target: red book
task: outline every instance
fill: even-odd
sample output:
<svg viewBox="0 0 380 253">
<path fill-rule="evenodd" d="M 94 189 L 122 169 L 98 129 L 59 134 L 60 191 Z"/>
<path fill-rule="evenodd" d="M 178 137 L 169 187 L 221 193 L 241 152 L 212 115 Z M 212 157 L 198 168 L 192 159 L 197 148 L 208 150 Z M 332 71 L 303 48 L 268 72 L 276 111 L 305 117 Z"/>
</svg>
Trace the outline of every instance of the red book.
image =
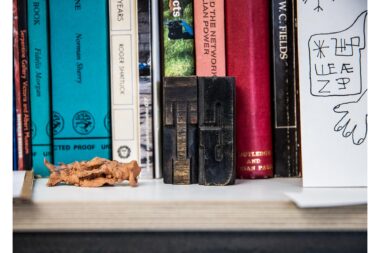
<svg viewBox="0 0 380 253">
<path fill-rule="evenodd" d="M 225 33 L 224 4 L 224 0 L 204 0 L 202 1 L 194 1 L 194 14 L 195 36 L 196 58 L 196 74 L 199 76 L 226 76 L 225 47 Z"/>
<path fill-rule="evenodd" d="M 270 93 L 270 47 L 269 4 L 269 0 L 226 0 L 226 37 L 227 75 L 236 77 L 236 106 L 237 173 L 237 178 L 267 178 L 273 176 L 272 155 L 272 143 Z"/>
<path fill-rule="evenodd" d="M 14 74 L 15 96 L 16 120 L 17 147 L 18 146 L 17 152 L 18 166 L 18 170 L 24 170 L 23 142 L 22 119 L 22 105 L 20 76 L 19 53 L 19 36 L 18 13 L 18 0 L 13 0 L 13 53 L 14 57 L 13 62 L 14 66 Z"/>
</svg>

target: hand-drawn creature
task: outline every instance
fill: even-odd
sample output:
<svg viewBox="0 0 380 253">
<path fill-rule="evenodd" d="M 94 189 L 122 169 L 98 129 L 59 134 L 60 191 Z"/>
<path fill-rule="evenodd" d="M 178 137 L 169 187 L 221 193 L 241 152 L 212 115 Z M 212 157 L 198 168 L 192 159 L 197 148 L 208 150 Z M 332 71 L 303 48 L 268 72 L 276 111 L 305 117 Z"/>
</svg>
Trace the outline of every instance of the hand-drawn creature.
<svg viewBox="0 0 380 253">
<path fill-rule="evenodd" d="M 319 97 L 347 97 L 347 101 L 336 105 L 333 109 L 334 112 L 342 115 L 339 121 L 335 124 L 334 131 L 341 132 L 343 137 L 351 137 L 353 144 L 358 145 L 362 144 L 365 140 L 367 135 L 367 83 L 362 81 L 362 52 L 366 47 L 365 27 L 366 23 L 367 11 L 363 11 L 357 18 L 351 26 L 344 30 L 337 32 L 316 34 L 311 36 L 308 43 L 309 47 L 310 71 L 309 75 L 310 79 L 310 92 L 312 96 Z"/>
</svg>

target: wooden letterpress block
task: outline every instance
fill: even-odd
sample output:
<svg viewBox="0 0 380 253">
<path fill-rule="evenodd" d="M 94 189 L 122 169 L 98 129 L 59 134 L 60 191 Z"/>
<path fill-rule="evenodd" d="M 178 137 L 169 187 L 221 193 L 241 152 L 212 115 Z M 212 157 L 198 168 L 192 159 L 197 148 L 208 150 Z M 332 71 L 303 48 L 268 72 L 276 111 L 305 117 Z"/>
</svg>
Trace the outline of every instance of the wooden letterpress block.
<svg viewBox="0 0 380 253">
<path fill-rule="evenodd" d="M 198 130 L 197 95 L 197 81 L 196 77 L 165 77 L 163 83 L 163 106 L 164 110 L 163 117 L 163 173 L 164 183 L 179 184 L 190 184 L 198 182 L 198 170 L 197 166 L 198 156 Z"/>
<path fill-rule="evenodd" d="M 231 77 L 200 77 L 198 80 L 198 91 L 199 133 L 200 137 L 199 150 L 199 184 L 206 185 L 225 185 L 234 184 L 235 180 L 235 156 L 235 79 Z"/>
</svg>

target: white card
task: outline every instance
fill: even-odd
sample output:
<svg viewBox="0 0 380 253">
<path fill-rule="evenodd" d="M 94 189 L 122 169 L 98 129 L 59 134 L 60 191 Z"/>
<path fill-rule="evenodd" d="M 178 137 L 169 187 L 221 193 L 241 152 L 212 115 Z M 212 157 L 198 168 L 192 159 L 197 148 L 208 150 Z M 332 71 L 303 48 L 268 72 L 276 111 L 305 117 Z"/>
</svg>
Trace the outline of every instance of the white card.
<svg viewBox="0 0 380 253">
<path fill-rule="evenodd" d="M 347 206 L 360 205 L 364 205 L 368 203 L 367 198 L 367 188 L 363 188 L 357 187 L 359 188 L 306 188 L 299 192 L 287 192 L 285 193 L 298 207 L 303 208 L 315 208 Z"/>
<path fill-rule="evenodd" d="M 24 183 L 26 171 L 13 171 L 13 198 L 17 198 L 21 197 L 22 189 Z"/>
<path fill-rule="evenodd" d="M 367 185 L 367 79 L 367 36 L 366 32 L 367 22 L 367 0 L 298 0 L 298 34 L 300 97 L 302 161 L 303 183 L 304 187 L 340 187 L 363 186 Z"/>
</svg>

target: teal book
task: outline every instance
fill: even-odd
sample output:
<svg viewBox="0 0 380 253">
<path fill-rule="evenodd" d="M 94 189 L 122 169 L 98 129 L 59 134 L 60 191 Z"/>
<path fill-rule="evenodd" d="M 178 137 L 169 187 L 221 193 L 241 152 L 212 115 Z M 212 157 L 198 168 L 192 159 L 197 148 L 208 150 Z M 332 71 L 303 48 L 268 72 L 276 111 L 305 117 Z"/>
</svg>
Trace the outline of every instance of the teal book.
<svg viewBox="0 0 380 253">
<path fill-rule="evenodd" d="M 32 138 L 31 142 L 32 146 L 32 164 L 35 174 L 44 177 L 48 176 L 49 173 L 43 162 L 45 158 L 50 161 L 52 156 L 51 151 L 50 126 L 50 96 L 49 63 L 48 34 L 48 25 L 47 20 L 48 16 L 47 11 L 47 0 L 28 0 L 28 21 L 29 37 L 30 81 L 31 124 L 32 134 Z"/>
<path fill-rule="evenodd" d="M 52 127 L 54 151 L 54 163 L 68 163 L 78 160 L 87 160 L 96 156 L 111 159 L 110 108 L 109 67 L 108 0 L 88 0 L 72 1 L 50 0 L 50 32 L 52 91 Z"/>
</svg>

